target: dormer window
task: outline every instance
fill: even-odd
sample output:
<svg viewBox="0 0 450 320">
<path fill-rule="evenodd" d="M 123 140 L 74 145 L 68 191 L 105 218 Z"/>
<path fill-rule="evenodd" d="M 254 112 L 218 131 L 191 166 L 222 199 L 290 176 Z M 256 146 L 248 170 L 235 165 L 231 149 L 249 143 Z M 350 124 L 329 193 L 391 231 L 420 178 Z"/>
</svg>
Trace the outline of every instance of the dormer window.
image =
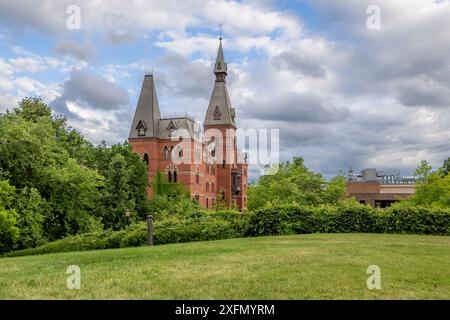
<svg viewBox="0 0 450 320">
<path fill-rule="evenodd" d="M 145 136 L 146 131 L 147 127 L 144 121 L 140 120 L 136 128 L 138 133 L 138 136 Z"/>
<path fill-rule="evenodd" d="M 167 128 L 169 131 L 170 136 L 172 136 L 173 132 L 177 129 L 177 127 L 173 121 L 170 121 L 170 122 Z"/>
<path fill-rule="evenodd" d="M 220 120 L 221 118 L 221 114 L 218 106 L 216 106 L 214 112 L 213 111 L 213 116 L 214 120 Z"/>
</svg>

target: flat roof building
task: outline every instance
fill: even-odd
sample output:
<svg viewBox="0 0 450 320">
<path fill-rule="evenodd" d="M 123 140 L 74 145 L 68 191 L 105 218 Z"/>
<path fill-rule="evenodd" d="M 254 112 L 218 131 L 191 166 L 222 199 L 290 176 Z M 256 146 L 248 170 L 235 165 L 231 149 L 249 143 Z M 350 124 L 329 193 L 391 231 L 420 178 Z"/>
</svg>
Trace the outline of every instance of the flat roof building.
<svg viewBox="0 0 450 320">
<path fill-rule="evenodd" d="M 414 194 L 416 179 L 413 177 L 409 177 L 401 176 L 398 171 L 382 171 L 372 168 L 363 169 L 359 174 L 354 174 L 351 168 L 349 171 L 347 178 L 347 196 L 356 198 L 360 203 L 382 208 L 388 207 L 393 203 L 406 198 Z"/>
</svg>

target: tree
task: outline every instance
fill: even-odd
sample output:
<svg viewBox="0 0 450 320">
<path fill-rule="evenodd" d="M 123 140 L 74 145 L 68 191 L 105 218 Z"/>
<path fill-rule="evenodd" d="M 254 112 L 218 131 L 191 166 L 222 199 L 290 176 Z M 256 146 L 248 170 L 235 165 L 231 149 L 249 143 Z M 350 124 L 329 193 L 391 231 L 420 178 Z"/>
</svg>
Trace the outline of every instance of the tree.
<svg viewBox="0 0 450 320">
<path fill-rule="evenodd" d="M 117 153 L 112 159 L 107 172 L 106 177 L 104 200 L 105 208 L 103 208 L 103 219 L 106 228 L 119 229 L 127 224 L 125 213 L 127 211 L 131 212 L 135 207 L 135 202 L 130 197 L 130 193 L 128 185 L 130 178 L 130 171 L 124 157 Z"/>
<path fill-rule="evenodd" d="M 278 169 L 273 175 L 262 176 L 257 184 L 249 186 L 248 203 L 249 209 L 254 209 L 262 207 L 270 203 L 290 202 L 307 205 L 315 205 L 323 203 L 334 203 L 344 196 L 345 192 L 345 182 L 343 177 L 336 177 L 327 183 L 320 174 L 314 173 L 307 169 L 304 164 L 304 160 L 299 157 L 294 157 L 292 162 L 287 162 L 279 164 Z"/>
<path fill-rule="evenodd" d="M 420 180 L 426 179 L 428 177 L 432 170 L 432 168 L 426 160 L 422 160 L 419 166 L 415 169 L 414 174 L 414 176 L 418 178 Z"/>
<path fill-rule="evenodd" d="M 25 187 L 17 193 L 14 202 L 14 207 L 18 214 L 17 225 L 19 229 L 19 238 L 17 242 L 17 249 L 21 249 L 34 247 L 45 242 L 46 240 L 44 236 L 43 224 L 46 216 L 49 210 L 49 207 L 47 203 L 40 195 L 37 189 L 33 188 Z"/>
<path fill-rule="evenodd" d="M 404 202 L 409 202 L 418 205 L 450 207 L 450 175 L 445 175 L 445 168 L 448 159 L 444 162 L 444 166 L 437 171 L 433 172 L 430 165 L 426 161 L 422 161 L 416 170 L 415 173 L 419 178 L 416 184 L 416 190 L 413 196 Z"/>
<path fill-rule="evenodd" d="M 49 235 L 55 238 L 73 234 L 97 231 L 102 228 L 98 214 L 97 208 L 100 201 L 100 190 L 104 188 L 104 177 L 100 175 L 97 171 L 78 164 L 75 159 L 69 158 L 66 164 L 62 166 L 52 166 L 46 170 L 48 179 L 47 184 L 48 202 L 50 203 L 52 214 L 46 222 L 46 230 Z"/>
<path fill-rule="evenodd" d="M 16 225 L 17 221 L 17 214 L 14 209 L 11 208 L 15 188 L 6 181 L 0 181 L 0 254 L 12 250 L 16 242 L 19 237 L 19 230 Z"/>
</svg>

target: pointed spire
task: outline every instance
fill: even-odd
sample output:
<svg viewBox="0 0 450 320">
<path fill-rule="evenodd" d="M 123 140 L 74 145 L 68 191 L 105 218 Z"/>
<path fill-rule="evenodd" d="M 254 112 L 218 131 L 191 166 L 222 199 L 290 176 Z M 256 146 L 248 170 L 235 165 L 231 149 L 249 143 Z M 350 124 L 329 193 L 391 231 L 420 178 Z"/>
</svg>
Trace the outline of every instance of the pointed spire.
<svg viewBox="0 0 450 320">
<path fill-rule="evenodd" d="M 235 121 L 235 110 L 232 108 L 225 80 L 227 73 L 227 66 L 224 57 L 221 38 L 219 38 L 220 42 L 218 53 L 214 69 L 214 74 L 216 75 L 216 79 L 213 91 L 210 100 L 204 123 L 205 126 L 224 125 L 230 125 L 236 128 Z"/>
<path fill-rule="evenodd" d="M 161 117 L 154 81 L 153 74 L 146 74 L 144 79 L 139 98 L 135 113 L 130 132 L 129 138 L 137 138 L 156 137 L 158 132 L 158 125 Z"/>
<path fill-rule="evenodd" d="M 216 76 L 216 81 L 225 81 L 225 80 L 227 73 L 227 65 L 225 62 L 224 55 L 222 47 L 222 39 L 223 38 L 219 37 L 220 43 L 216 60 L 214 69 L 214 73 Z"/>
</svg>

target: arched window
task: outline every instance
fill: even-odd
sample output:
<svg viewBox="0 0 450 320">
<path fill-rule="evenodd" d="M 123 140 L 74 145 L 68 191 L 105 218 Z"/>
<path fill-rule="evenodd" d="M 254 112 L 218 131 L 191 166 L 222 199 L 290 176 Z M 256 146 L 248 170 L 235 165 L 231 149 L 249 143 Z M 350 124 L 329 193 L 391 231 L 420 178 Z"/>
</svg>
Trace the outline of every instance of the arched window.
<svg viewBox="0 0 450 320">
<path fill-rule="evenodd" d="M 164 149 L 164 160 L 168 160 L 169 158 L 169 150 L 167 146 L 165 146 Z"/>
<path fill-rule="evenodd" d="M 206 198 L 206 207 L 208 210 L 209 206 L 209 200 L 210 199 Z"/>
<path fill-rule="evenodd" d="M 149 157 L 148 153 L 144 153 L 143 160 L 146 164 L 147 165 L 147 169 L 149 165 Z"/>
<path fill-rule="evenodd" d="M 184 149 L 180 148 L 178 154 L 180 159 L 181 158 L 183 157 L 183 150 Z"/>
<path fill-rule="evenodd" d="M 170 158 L 171 160 L 173 155 L 174 149 L 174 148 L 172 145 L 170 148 Z"/>
<path fill-rule="evenodd" d="M 172 181 L 172 173 L 170 170 L 168 173 L 168 182 L 171 183 Z"/>
<path fill-rule="evenodd" d="M 177 173 L 175 170 L 173 173 L 173 182 L 176 183 L 177 181 Z"/>
<path fill-rule="evenodd" d="M 225 192 L 223 189 L 219 194 L 220 200 L 224 200 L 225 198 Z"/>
<path fill-rule="evenodd" d="M 206 182 L 206 192 L 209 192 L 209 182 Z"/>
<path fill-rule="evenodd" d="M 214 192 L 215 190 L 215 183 L 212 183 L 211 187 L 211 191 Z"/>
</svg>

